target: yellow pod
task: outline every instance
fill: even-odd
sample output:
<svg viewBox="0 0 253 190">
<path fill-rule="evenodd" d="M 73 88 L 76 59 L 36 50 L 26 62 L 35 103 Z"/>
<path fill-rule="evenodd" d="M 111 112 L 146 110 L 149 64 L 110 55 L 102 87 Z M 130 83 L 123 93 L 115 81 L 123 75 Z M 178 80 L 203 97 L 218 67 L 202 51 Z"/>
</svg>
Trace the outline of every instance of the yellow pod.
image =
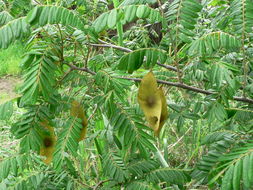
<svg viewBox="0 0 253 190">
<path fill-rule="evenodd" d="M 168 112 L 166 98 L 164 94 L 164 92 L 161 86 L 158 90 L 160 97 L 162 105 L 161 112 L 159 127 L 155 132 L 155 135 L 158 136 L 159 136 L 159 134 L 164 124 L 168 117 Z"/>
<path fill-rule="evenodd" d="M 150 127 L 155 131 L 157 131 L 159 127 L 161 112 L 162 108 L 162 104 L 159 91 L 158 92 L 157 86 L 157 82 L 155 77 L 152 71 L 149 72 L 149 73 L 145 75 L 141 81 L 139 89 L 137 98 L 141 108 L 143 111 L 147 121 L 148 121 Z"/>
<path fill-rule="evenodd" d="M 82 124 L 83 128 L 81 130 L 80 136 L 78 140 L 79 141 L 84 140 L 86 136 L 87 130 L 88 121 L 85 115 L 84 109 L 83 108 L 78 101 L 74 100 L 71 104 L 71 108 L 70 112 L 71 116 L 76 117 L 82 119 Z"/>
<path fill-rule="evenodd" d="M 49 125 L 47 121 L 43 121 L 45 122 L 41 122 L 40 125 L 44 127 L 45 129 L 49 131 L 49 134 L 43 135 L 42 136 L 42 142 L 43 140 L 40 150 L 40 154 L 41 156 L 45 156 L 46 158 L 47 159 L 43 160 L 45 162 L 43 163 L 49 164 L 52 160 L 55 147 L 56 141 L 56 137 L 54 133 L 54 128 Z"/>
</svg>

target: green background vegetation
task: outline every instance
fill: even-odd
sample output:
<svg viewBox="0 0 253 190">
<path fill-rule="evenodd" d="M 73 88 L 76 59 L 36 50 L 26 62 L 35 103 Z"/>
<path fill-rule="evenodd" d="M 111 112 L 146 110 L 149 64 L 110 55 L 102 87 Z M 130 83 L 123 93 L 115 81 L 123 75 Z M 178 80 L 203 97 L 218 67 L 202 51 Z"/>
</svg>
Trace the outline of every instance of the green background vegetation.
<svg viewBox="0 0 253 190">
<path fill-rule="evenodd" d="M 23 46 L 21 42 L 17 42 L 16 44 L 12 45 L 7 49 L 3 50 L 0 50 L 0 77 L 6 75 L 15 75 L 19 74 L 20 70 L 19 64 L 22 58 L 23 52 L 24 54 Z"/>
</svg>

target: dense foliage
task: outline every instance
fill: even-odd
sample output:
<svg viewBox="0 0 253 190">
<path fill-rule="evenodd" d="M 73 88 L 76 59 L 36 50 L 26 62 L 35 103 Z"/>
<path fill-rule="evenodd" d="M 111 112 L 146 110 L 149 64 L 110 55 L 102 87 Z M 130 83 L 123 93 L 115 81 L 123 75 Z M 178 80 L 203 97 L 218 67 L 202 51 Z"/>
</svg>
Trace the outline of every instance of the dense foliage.
<svg viewBox="0 0 253 190">
<path fill-rule="evenodd" d="M 20 142 L 19 153 L 0 158 L 0 189 L 129 189 L 201 189 L 205 188 L 230 190 L 253 189 L 253 56 L 253 0 L 157 0 L 115 0 L 111 1 L 67 0 L 0 0 L 0 48 L 6 48 L 18 39 L 25 43 L 25 53 L 21 63 L 23 83 L 19 90 L 19 97 L 0 105 L 0 119 L 12 124 L 11 133 Z M 158 83 L 165 91 L 169 116 L 157 138 L 147 122 L 137 100 L 137 94 L 140 81 L 151 69 Z M 13 110 L 17 104 L 20 115 L 13 119 Z M 49 156 L 49 160 L 43 162 L 43 156 Z"/>
</svg>

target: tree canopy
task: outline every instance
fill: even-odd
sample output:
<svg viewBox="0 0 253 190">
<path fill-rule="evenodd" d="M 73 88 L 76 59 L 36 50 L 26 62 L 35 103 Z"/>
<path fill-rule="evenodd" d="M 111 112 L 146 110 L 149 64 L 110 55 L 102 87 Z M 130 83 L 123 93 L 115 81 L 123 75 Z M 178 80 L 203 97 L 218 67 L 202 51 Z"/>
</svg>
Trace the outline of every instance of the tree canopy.
<svg viewBox="0 0 253 190">
<path fill-rule="evenodd" d="M 20 64 L 23 83 L 19 89 L 19 97 L 0 105 L 0 119 L 11 122 L 11 133 L 20 143 L 18 153 L 0 162 L 0 189 L 125 189 L 129 190 L 172 189 L 199 189 L 205 187 L 227 190 L 251 189 L 253 185 L 253 53 L 253 0 L 172 0 L 168 1 L 160 0 L 96 0 L 92 1 L 84 0 L 0 0 L 0 48 L 7 48 L 18 39 L 25 45 L 25 53 Z M 20 114 L 13 120 L 14 109 L 20 110 Z"/>
</svg>

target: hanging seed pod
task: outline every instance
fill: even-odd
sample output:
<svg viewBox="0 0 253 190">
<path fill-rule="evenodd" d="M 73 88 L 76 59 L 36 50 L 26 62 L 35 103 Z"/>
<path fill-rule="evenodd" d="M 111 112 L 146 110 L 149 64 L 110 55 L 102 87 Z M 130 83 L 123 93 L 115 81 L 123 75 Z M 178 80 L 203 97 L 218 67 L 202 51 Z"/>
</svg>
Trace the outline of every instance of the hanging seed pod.
<svg viewBox="0 0 253 190">
<path fill-rule="evenodd" d="M 164 92 L 161 86 L 158 90 L 160 97 L 162 105 L 160 120 L 159 127 L 155 132 L 155 135 L 158 136 L 159 136 L 159 134 L 162 128 L 168 117 L 168 112 L 166 98 L 164 94 Z"/>
<path fill-rule="evenodd" d="M 43 122 L 40 122 L 40 125 L 45 128 L 48 132 L 49 133 L 43 134 L 42 135 L 42 139 L 43 141 L 40 150 L 40 154 L 41 156 L 45 156 L 46 158 L 47 159 L 43 160 L 45 162 L 43 163 L 49 164 L 52 160 L 55 147 L 56 141 L 56 137 L 54 133 L 54 128 L 49 125 L 47 120 Z"/>
<path fill-rule="evenodd" d="M 81 129 L 80 138 L 78 139 L 79 141 L 84 140 L 86 136 L 87 130 L 88 121 L 85 115 L 84 109 L 83 108 L 78 101 L 74 100 L 71 104 L 71 108 L 70 112 L 71 116 L 79 118 L 82 120 L 82 124 L 83 128 Z"/>
<path fill-rule="evenodd" d="M 140 84 L 139 90 L 138 93 L 138 102 L 140 106 L 143 111 L 147 121 L 148 121 L 150 127 L 155 131 L 157 131 L 159 127 L 161 112 L 162 108 L 162 104 L 159 92 L 157 88 L 157 82 L 151 70 L 147 75 L 144 76 Z"/>
</svg>

